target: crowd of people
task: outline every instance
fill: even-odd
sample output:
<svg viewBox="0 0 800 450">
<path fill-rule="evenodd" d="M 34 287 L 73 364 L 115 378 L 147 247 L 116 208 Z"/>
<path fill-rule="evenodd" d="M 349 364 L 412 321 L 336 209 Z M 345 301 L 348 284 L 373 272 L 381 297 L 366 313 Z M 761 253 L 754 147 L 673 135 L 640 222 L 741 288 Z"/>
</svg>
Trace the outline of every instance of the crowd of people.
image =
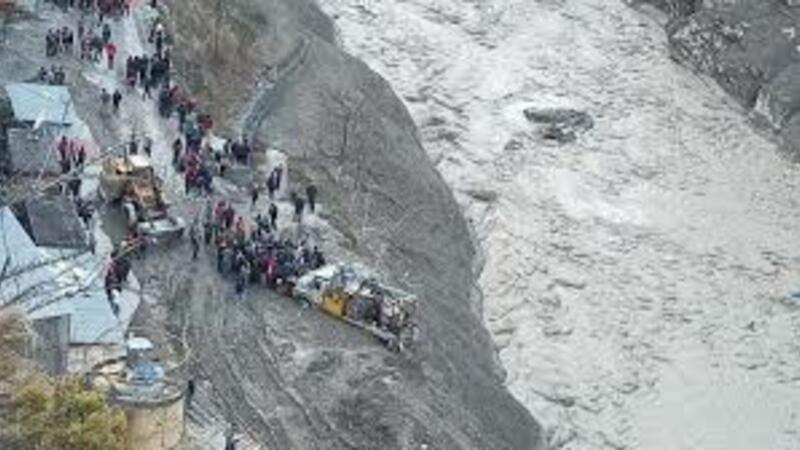
<svg viewBox="0 0 800 450">
<path fill-rule="evenodd" d="M 249 285 L 262 285 L 280 292 L 290 288 L 297 277 L 323 266 L 327 260 L 321 250 L 305 240 L 295 241 L 279 230 L 277 194 L 286 183 L 285 169 L 281 164 L 274 167 L 263 185 L 253 184 L 251 188 L 251 205 L 255 206 L 263 188 L 268 193 L 269 201 L 265 216 L 258 212 L 253 218 L 238 214 L 230 202 L 213 200 L 215 177 L 225 176 L 231 164 L 249 165 L 252 161 L 251 156 L 258 151 L 247 138 L 228 139 L 220 149 L 211 148 L 206 138 L 213 125 L 212 117 L 203 111 L 193 99 L 171 83 L 170 40 L 162 23 L 156 21 L 149 30 L 148 39 L 154 50 L 151 54 L 129 55 L 125 61 L 124 79 L 129 91 L 141 88 L 144 98 L 152 98 L 151 92 L 157 91 L 157 109 L 163 118 L 176 117 L 179 135 L 172 143 L 172 162 L 177 172 L 183 175 L 186 194 L 201 194 L 209 197 L 202 221 L 194 221 L 187 233 L 193 259 L 198 257 L 202 245 L 215 257 L 217 270 L 225 277 L 233 280 L 236 294 L 242 295 Z M 67 7 L 77 7 L 98 13 L 98 20 L 80 19 L 77 30 L 81 59 L 98 64 L 104 53 L 108 69 L 113 70 L 118 49 L 112 39 L 112 30 L 105 17 L 127 13 L 127 2 L 116 0 L 83 0 L 65 2 Z M 130 273 L 132 256 L 143 257 L 153 240 L 132 226 L 121 244 L 115 248 L 105 275 L 105 289 L 112 307 L 118 313 L 113 293 L 121 291 Z M 86 163 L 86 149 L 64 137 L 58 144 L 59 160 L 64 174 Z M 48 33 L 47 56 L 73 52 L 74 34 L 68 26 Z M 293 191 L 289 196 L 294 213 L 294 221 L 300 225 L 305 210 L 316 211 L 317 188 L 310 184 L 303 195 Z M 135 155 L 141 152 L 151 158 L 153 151 L 153 141 L 147 136 L 137 137 L 134 133 L 125 147 L 125 154 Z M 103 110 L 112 105 L 114 113 L 119 113 L 124 94 L 117 88 L 111 92 L 102 88 L 100 98 Z M 81 217 L 91 217 L 90 204 L 78 200 Z M 50 74 L 40 74 L 40 78 L 51 78 Z"/>
<path fill-rule="evenodd" d="M 206 206 L 203 222 L 203 242 L 215 250 L 217 270 L 224 276 L 231 276 L 235 281 L 236 294 L 243 295 L 246 286 L 253 284 L 263 285 L 275 290 L 290 289 L 295 279 L 312 270 L 325 266 L 326 260 L 319 247 L 310 245 L 307 240 L 296 242 L 289 238 L 282 237 L 277 224 L 278 208 L 271 202 L 268 218 L 258 213 L 251 223 L 236 212 L 232 204 L 220 200 L 215 206 L 210 200 Z M 193 256 L 196 260 L 200 244 L 197 227 L 193 225 L 188 233 Z"/>
<path fill-rule="evenodd" d="M 63 28 L 49 30 L 45 38 L 45 51 L 47 57 L 55 57 L 60 53 L 71 54 L 75 40 L 75 36 L 73 30 L 66 26 L 61 27 Z"/>
<path fill-rule="evenodd" d="M 49 0 L 53 3 L 62 8 L 77 8 L 85 13 L 96 12 L 101 20 L 106 17 L 117 16 L 130 13 L 131 0 Z"/>
<path fill-rule="evenodd" d="M 86 153 L 85 146 L 72 139 L 68 139 L 66 136 L 62 136 L 57 145 L 57 150 L 62 174 L 67 174 L 71 172 L 73 168 L 82 169 L 85 165 L 87 156 Z"/>
<path fill-rule="evenodd" d="M 218 149 L 212 148 L 206 138 L 213 126 L 212 116 L 204 112 L 195 101 L 171 82 L 170 40 L 162 23 L 156 21 L 149 31 L 148 40 L 154 50 L 151 54 L 129 55 L 124 62 L 124 80 L 127 87 L 126 95 L 141 88 L 143 98 L 151 99 L 157 91 L 155 102 L 160 115 L 165 118 L 177 117 L 179 137 L 171 143 L 173 168 L 184 177 L 186 193 L 209 196 L 203 214 L 191 224 L 187 232 L 192 258 L 197 260 L 202 246 L 215 259 L 218 272 L 225 278 L 233 281 L 236 293 L 241 297 L 249 286 L 264 286 L 278 292 L 289 292 L 297 278 L 326 264 L 326 258 L 320 248 L 301 238 L 292 239 L 279 226 L 277 196 L 287 184 L 286 167 L 280 164 L 274 167 L 264 183 L 251 185 L 252 208 L 246 215 L 239 213 L 230 201 L 214 199 L 213 180 L 217 177 L 224 177 L 232 164 L 252 164 L 252 155 L 259 151 L 247 138 L 229 139 Z M 46 41 L 47 56 L 54 57 L 60 54 L 72 54 L 76 42 L 79 46 L 81 60 L 99 64 L 105 55 L 107 69 L 113 70 L 118 50 L 107 17 L 130 13 L 129 0 L 51 0 L 62 6 L 80 8 L 85 12 L 97 13 L 97 21 L 91 16 L 84 16 L 77 25 L 75 32 L 67 26 L 51 30 Z M 119 306 L 114 297 L 128 281 L 133 258 L 143 258 L 154 241 L 135 226 L 129 226 L 126 237 L 114 249 L 105 273 L 105 291 L 114 313 L 119 314 Z M 64 137 L 56 144 L 62 173 L 68 174 L 86 165 L 86 151 L 83 145 Z M 315 212 L 318 194 L 316 186 L 308 185 L 303 195 L 293 190 L 289 195 L 296 223 L 300 226 L 305 211 Z M 125 148 L 125 155 L 144 154 L 150 158 L 154 151 L 154 142 L 149 136 L 132 134 Z M 111 105 L 115 114 L 120 112 L 124 88 L 101 89 L 100 101 L 103 111 Z M 53 66 L 51 71 L 41 68 L 39 81 L 62 84 L 66 81 L 63 69 Z M 92 203 L 82 200 L 76 192 L 74 196 L 79 215 L 89 227 L 93 212 Z M 268 206 L 264 215 L 255 208 L 263 188 L 268 194 Z M 232 433 L 226 433 L 225 449 L 234 449 L 236 442 Z M 152 7 L 157 7 L 157 0 L 149 0 Z"/>
<path fill-rule="evenodd" d="M 65 70 L 63 66 L 58 66 L 52 65 L 49 70 L 42 66 L 39 70 L 36 77 L 36 81 L 40 83 L 54 85 L 62 85 L 66 84 L 66 74 Z"/>
</svg>

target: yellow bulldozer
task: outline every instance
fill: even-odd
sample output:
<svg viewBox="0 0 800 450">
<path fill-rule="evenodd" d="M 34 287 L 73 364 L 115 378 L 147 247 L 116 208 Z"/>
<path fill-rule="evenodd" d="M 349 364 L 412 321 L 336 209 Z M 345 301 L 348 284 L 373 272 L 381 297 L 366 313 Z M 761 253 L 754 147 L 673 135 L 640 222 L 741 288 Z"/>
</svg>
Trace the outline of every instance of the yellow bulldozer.
<svg viewBox="0 0 800 450">
<path fill-rule="evenodd" d="M 163 182 L 156 174 L 153 166 L 147 157 L 140 155 L 110 158 L 104 161 L 100 178 L 99 191 L 102 198 L 113 203 L 121 203 L 126 214 L 126 218 L 130 227 L 135 227 L 141 232 L 156 238 L 181 236 L 185 225 L 183 220 L 168 213 L 169 203 L 163 189 Z"/>
<path fill-rule="evenodd" d="M 294 290 L 294 297 L 332 316 L 371 333 L 393 350 L 401 351 L 406 348 L 415 340 L 417 332 L 414 316 L 417 305 L 417 298 L 410 294 L 382 283 L 365 268 L 352 264 L 333 264 L 308 273 L 297 280 Z"/>
</svg>

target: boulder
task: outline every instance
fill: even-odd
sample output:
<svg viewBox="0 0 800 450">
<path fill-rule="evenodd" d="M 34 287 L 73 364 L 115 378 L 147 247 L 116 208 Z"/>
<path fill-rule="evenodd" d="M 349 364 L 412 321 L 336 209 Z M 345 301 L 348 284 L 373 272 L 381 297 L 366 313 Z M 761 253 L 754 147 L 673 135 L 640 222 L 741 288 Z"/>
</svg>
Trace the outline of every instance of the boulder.
<svg viewBox="0 0 800 450">
<path fill-rule="evenodd" d="M 786 122 L 798 111 L 800 111 L 800 61 L 788 66 L 773 79 L 768 82 L 761 91 L 755 108 L 755 112 L 764 118 L 776 129 L 781 129 Z"/>
<path fill-rule="evenodd" d="M 589 130 L 594 127 L 594 121 L 588 113 L 572 109 L 546 108 L 541 109 L 537 108 L 528 108 L 523 112 L 526 118 L 533 123 L 542 125 L 541 132 L 542 137 L 563 143 L 575 141 L 578 134 Z"/>
</svg>

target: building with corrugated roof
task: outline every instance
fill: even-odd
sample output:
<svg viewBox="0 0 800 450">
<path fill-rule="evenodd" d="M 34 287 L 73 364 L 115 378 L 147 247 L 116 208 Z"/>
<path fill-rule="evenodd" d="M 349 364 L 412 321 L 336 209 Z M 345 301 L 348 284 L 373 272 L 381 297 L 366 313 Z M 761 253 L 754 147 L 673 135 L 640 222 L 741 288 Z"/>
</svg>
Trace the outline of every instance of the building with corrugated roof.
<svg viewBox="0 0 800 450">
<path fill-rule="evenodd" d="M 57 249 L 65 249 L 86 250 L 90 249 L 90 240 L 84 223 L 79 216 L 74 201 L 66 195 L 43 195 L 32 198 L 13 207 L 17 219 L 38 247 Z"/>
<path fill-rule="evenodd" d="M 0 308 L 16 308 L 22 311 L 33 321 L 62 316 L 69 316 L 67 367 L 69 372 L 80 372 L 101 361 L 124 354 L 125 333 L 139 304 L 138 283 L 133 276 L 125 290 L 114 297 L 120 312 L 116 316 L 104 290 L 104 277 L 106 262 L 100 250 L 96 255 L 86 250 L 48 248 L 38 246 L 25 230 L 10 209 L 6 207 L 0 210 L 0 265 L 3 269 L 0 282 Z"/>
</svg>

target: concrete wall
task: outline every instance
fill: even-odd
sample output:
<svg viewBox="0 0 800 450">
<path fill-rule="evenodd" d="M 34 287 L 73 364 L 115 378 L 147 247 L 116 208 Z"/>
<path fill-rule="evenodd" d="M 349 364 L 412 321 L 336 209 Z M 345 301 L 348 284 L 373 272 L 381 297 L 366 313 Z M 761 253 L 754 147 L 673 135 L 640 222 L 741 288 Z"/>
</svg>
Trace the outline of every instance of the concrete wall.
<svg viewBox="0 0 800 450">
<path fill-rule="evenodd" d="M 36 334 L 33 347 L 33 358 L 45 372 L 52 376 L 66 374 L 69 354 L 69 339 L 70 315 L 63 315 L 38 320 L 34 320 L 32 324 Z"/>
<path fill-rule="evenodd" d="M 125 407 L 128 424 L 129 442 L 128 450 L 167 450 L 176 448 L 182 439 L 184 428 L 184 398 L 180 396 L 171 402 L 155 407 Z"/>
</svg>

